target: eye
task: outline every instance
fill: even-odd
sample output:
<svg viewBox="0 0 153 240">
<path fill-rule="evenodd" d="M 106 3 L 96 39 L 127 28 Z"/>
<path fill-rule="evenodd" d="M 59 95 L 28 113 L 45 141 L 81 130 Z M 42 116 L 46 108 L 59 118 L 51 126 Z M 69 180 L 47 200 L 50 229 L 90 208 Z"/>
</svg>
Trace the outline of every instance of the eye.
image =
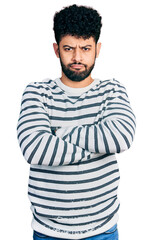
<svg viewBox="0 0 153 240">
<path fill-rule="evenodd" d="M 72 48 L 68 47 L 64 48 L 65 52 L 66 50 L 67 52 L 72 50 Z"/>
<path fill-rule="evenodd" d="M 85 51 L 89 51 L 91 49 L 87 47 L 83 47 L 84 52 Z"/>
</svg>

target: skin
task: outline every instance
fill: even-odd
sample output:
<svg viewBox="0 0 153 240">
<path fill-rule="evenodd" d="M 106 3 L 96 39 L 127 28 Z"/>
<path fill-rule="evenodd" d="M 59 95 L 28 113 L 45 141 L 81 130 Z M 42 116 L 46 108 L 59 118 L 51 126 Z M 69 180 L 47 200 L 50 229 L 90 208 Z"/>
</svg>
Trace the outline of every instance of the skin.
<svg viewBox="0 0 153 240">
<path fill-rule="evenodd" d="M 57 43 L 53 43 L 54 50 L 57 57 L 61 59 L 62 63 L 72 71 L 75 71 L 76 75 L 82 72 L 87 68 L 88 70 L 95 62 L 95 60 L 99 55 L 101 47 L 101 43 L 96 43 L 93 37 L 91 37 L 88 39 L 83 39 L 82 37 L 78 38 L 74 36 L 69 35 L 63 36 L 60 42 L 59 45 Z M 66 85 L 70 87 L 76 88 L 80 88 L 85 87 L 89 85 L 93 82 L 93 77 L 92 79 L 91 74 L 83 80 L 78 82 L 77 81 L 73 81 L 66 76 L 62 70 L 62 72 L 61 81 Z"/>
</svg>

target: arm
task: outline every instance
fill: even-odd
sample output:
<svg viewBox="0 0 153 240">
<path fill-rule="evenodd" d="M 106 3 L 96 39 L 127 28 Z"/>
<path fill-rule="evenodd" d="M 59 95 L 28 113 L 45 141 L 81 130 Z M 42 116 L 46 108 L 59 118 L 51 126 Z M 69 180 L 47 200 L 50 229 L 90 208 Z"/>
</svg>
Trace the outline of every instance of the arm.
<svg viewBox="0 0 153 240">
<path fill-rule="evenodd" d="M 30 84 L 32 85 L 28 85 L 23 94 L 21 106 L 21 110 L 18 122 L 17 128 L 18 140 L 23 154 L 25 158 L 29 164 L 45 165 L 54 166 L 61 165 L 65 165 L 80 161 L 85 157 L 89 156 L 90 154 L 89 152 L 73 144 L 61 139 L 61 138 L 53 135 L 51 131 L 51 127 L 49 117 L 47 112 L 45 109 L 43 102 L 44 94 L 42 89 L 35 84 Z"/>
<path fill-rule="evenodd" d="M 89 125 L 81 125 L 81 126 L 65 128 L 57 130 L 56 134 L 61 136 L 63 139 L 75 144 L 91 152 L 107 154 L 108 153 L 119 153 L 124 151 L 128 149 L 131 145 L 134 137 L 135 129 L 135 117 L 132 110 L 130 106 L 129 100 L 125 88 L 119 84 L 116 84 L 112 90 L 106 98 L 105 105 L 102 109 L 99 121 L 93 124 Z"/>
</svg>

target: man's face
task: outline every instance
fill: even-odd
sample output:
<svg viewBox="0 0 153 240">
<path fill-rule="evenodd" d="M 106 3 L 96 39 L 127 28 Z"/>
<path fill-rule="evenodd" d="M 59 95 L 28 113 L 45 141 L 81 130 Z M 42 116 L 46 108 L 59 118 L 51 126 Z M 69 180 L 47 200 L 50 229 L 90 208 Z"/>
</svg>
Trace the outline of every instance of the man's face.
<svg viewBox="0 0 153 240">
<path fill-rule="evenodd" d="M 85 40 L 82 38 L 77 38 L 74 36 L 67 35 L 67 36 L 62 37 L 61 41 L 60 41 L 59 45 L 60 46 L 56 45 L 57 50 L 56 54 L 60 59 L 63 74 L 70 80 L 79 82 L 87 78 L 90 74 L 94 66 L 95 62 L 95 60 L 99 52 L 99 50 L 95 41 L 93 37 L 89 37 L 91 38 Z M 55 45 L 54 48 L 55 50 Z"/>
</svg>

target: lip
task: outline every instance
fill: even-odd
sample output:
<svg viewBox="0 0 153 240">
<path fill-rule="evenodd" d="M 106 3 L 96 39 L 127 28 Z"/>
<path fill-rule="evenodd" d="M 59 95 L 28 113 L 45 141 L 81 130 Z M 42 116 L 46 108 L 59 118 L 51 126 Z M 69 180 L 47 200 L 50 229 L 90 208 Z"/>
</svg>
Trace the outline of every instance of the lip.
<svg viewBox="0 0 153 240">
<path fill-rule="evenodd" d="M 84 67 L 84 65 L 80 64 L 73 64 L 72 63 L 71 68 L 76 69 L 80 69 Z"/>
</svg>

